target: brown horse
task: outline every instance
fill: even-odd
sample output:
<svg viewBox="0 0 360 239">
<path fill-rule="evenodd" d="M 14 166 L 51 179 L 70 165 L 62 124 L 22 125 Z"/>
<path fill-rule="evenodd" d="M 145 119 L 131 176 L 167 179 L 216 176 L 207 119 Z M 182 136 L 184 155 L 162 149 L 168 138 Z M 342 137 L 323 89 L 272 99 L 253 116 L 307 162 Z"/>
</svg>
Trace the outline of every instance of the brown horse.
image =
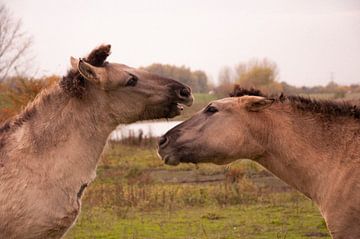
<svg viewBox="0 0 360 239">
<path fill-rule="evenodd" d="M 304 194 L 316 203 L 326 221 L 329 230 L 333 238 L 360 238 L 360 110 L 355 106 L 345 103 L 312 100 L 307 98 L 296 96 L 270 98 L 263 95 L 258 91 L 248 91 L 244 90 L 237 93 L 242 97 L 226 98 L 212 102 L 203 110 L 181 124 L 168 131 L 159 141 L 159 153 L 167 164 L 176 165 L 181 162 L 226 164 L 238 159 L 244 158 L 251 159 L 262 165 L 278 177 Z"/>
<path fill-rule="evenodd" d="M 142 120 L 174 117 L 180 113 L 179 103 L 188 105 L 192 104 L 193 98 L 189 87 L 173 80 L 153 75 L 142 70 L 132 68 L 121 64 L 104 62 L 110 53 L 110 45 L 104 45 L 92 51 L 88 57 L 82 60 L 71 59 L 72 68 L 62 80 L 51 88 L 41 92 L 34 101 L 20 114 L 4 124 L 0 129 L 0 238 L 8 239 L 17 238 L 61 238 L 75 221 L 79 213 L 81 198 L 84 190 L 95 177 L 97 164 L 110 132 L 120 123 L 129 123 Z"/>
</svg>

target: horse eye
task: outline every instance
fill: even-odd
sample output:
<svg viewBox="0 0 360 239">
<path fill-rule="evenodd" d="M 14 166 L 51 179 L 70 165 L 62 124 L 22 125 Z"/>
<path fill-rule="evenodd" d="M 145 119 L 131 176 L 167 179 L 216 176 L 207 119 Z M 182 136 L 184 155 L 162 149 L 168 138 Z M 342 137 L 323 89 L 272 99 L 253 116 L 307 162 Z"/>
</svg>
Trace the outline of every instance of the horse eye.
<svg viewBox="0 0 360 239">
<path fill-rule="evenodd" d="M 135 75 L 131 74 L 130 73 L 130 77 L 127 82 L 125 86 L 130 86 L 134 87 L 137 83 L 138 79 Z"/>
<path fill-rule="evenodd" d="M 212 114 L 218 112 L 218 109 L 216 107 L 212 106 L 208 106 L 205 110 L 206 113 L 208 113 Z"/>
</svg>

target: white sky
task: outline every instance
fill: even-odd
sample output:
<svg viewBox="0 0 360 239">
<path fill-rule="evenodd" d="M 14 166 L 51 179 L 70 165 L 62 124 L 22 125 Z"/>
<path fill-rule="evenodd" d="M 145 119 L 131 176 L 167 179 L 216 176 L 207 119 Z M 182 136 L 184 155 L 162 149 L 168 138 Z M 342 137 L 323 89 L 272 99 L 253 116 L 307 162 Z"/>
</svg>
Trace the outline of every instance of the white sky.
<svg viewBox="0 0 360 239">
<path fill-rule="evenodd" d="M 193 70 L 198 69 L 206 71 L 211 78 L 216 81 L 220 68 L 226 65 L 230 66 L 255 58 L 267 58 L 276 62 L 280 71 L 280 80 L 297 86 L 323 84 L 329 83 L 332 71 L 335 82 L 343 84 L 360 83 L 360 0 L 216 0 L 106 0 L 102 1 L 86 0 L 0 0 L 6 4 L 15 17 L 22 19 L 24 30 L 33 35 L 33 51 L 36 58 L 32 64 L 39 70 L 40 75 L 57 74 L 64 74 L 69 65 L 68 59 L 71 55 L 77 57 L 83 56 L 93 48 L 101 43 L 112 43 L 112 54 L 109 61 L 119 62 L 135 67 L 148 65 L 155 62 L 189 66 Z"/>
</svg>

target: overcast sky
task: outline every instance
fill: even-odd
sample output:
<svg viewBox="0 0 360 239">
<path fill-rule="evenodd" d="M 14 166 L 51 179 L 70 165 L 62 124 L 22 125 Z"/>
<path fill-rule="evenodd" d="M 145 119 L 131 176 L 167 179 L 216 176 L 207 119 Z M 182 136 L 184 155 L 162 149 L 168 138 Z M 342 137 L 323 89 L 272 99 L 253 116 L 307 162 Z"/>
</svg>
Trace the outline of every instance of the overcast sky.
<svg viewBox="0 0 360 239">
<path fill-rule="evenodd" d="M 231 66 L 256 58 L 267 58 L 277 63 L 280 71 L 280 80 L 296 86 L 325 84 L 330 81 L 332 72 L 336 82 L 343 84 L 360 83 L 360 0 L 216 0 L 127 0 L 105 0 L 101 1 L 85 0 L 7 0 L 0 0 L 0 2 L 5 3 L 14 16 L 22 19 L 24 30 L 33 36 L 33 54 L 36 58 L 32 64 L 38 69 L 40 75 L 57 74 L 64 74 L 69 65 L 68 59 L 71 55 L 77 57 L 83 56 L 90 50 L 101 43 L 112 43 L 112 54 L 109 60 L 126 64 L 135 67 L 148 65 L 155 62 L 189 66 L 194 70 L 204 70 L 215 82 L 222 66 Z"/>
</svg>

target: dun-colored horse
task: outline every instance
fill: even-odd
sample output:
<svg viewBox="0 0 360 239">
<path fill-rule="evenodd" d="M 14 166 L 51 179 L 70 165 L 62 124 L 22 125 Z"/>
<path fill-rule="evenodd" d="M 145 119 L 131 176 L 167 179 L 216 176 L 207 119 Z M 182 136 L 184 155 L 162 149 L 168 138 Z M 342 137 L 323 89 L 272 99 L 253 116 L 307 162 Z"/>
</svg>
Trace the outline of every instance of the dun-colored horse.
<svg viewBox="0 0 360 239">
<path fill-rule="evenodd" d="M 226 164 L 241 158 L 251 159 L 262 165 L 278 177 L 304 194 L 316 203 L 326 221 L 329 230 L 333 238 L 340 239 L 355 239 L 360 238 L 360 109 L 350 104 L 327 101 L 319 101 L 297 96 L 270 98 L 263 95 L 258 91 L 238 90 L 238 97 L 221 99 L 210 103 L 205 109 L 169 131 L 159 141 L 159 153 L 167 165 L 176 165 L 181 162 Z"/>
<path fill-rule="evenodd" d="M 60 238 L 75 221 L 79 213 L 81 198 L 84 190 L 95 177 L 97 164 L 110 132 L 120 123 L 129 123 L 142 120 L 174 117 L 180 113 L 181 104 L 191 105 L 193 100 L 190 88 L 173 80 L 161 77 L 117 63 L 104 62 L 110 53 L 110 45 L 104 45 L 92 51 L 87 58 L 80 60 L 71 59 L 72 68 L 62 80 L 51 88 L 41 92 L 34 101 L 20 114 L 4 124 L 0 129 L 0 238 L 9 239 L 17 238 L 21 239 L 38 238 Z"/>
</svg>

